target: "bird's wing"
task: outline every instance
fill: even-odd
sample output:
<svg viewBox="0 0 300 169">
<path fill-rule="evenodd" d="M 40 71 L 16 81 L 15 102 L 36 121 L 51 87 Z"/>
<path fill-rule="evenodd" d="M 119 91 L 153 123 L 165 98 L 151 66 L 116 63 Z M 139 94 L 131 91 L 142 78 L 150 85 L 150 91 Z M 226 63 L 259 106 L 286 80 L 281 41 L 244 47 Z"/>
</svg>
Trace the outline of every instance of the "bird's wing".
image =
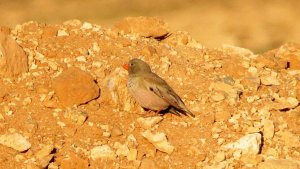
<svg viewBox="0 0 300 169">
<path fill-rule="evenodd" d="M 153 73 L 149 74 L 147 74 L 143 76 L 145 87 L 149 90 L 153 92 L 161 98 L 165 100 L 167 102 L 172 106 L 179 110 L 183 111 L 193 116 L 193 114 L 187 109 L 185 105 L 181 99 L 175 92 L 167 83 L 166 81 L 165 81 L 157 75 Z"/>
</svg>

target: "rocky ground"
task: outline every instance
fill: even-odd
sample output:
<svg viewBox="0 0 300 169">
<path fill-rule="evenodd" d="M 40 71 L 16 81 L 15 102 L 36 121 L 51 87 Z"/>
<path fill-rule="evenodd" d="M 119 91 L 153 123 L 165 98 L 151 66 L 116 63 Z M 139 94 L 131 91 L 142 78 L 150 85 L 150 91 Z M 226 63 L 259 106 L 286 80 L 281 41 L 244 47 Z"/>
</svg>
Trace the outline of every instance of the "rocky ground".
<svg viewBox="0 0 300 169">
<path fill-rule="evenodd" d="M 283 44 L 280 48 L 254 55 L 250 50 L 232 46 L 225 46 L 215 49 L 207 48 L 196 41 L 186 32 L 170 32 L 167 24 L 158 18 L 147 18 L 142 17 L 124 19 L 111 28 L 105 29 L 98 25 L 76 20 L 67 21 L 62 24 L 40 24 L 32 21 L 12 28 L 1 27 L 0 42 L 0 70 L 1 74 L 0 91 L 0 168 L 24 168 L 28 169 L 45 168 L 53 169 L 60 168 L 66 169 L 75 168 L 138 168 L 142 169 L 163 168 L 179 169 L 184 168 L 224 168 L 295 169 L 300 168 L 300 109 L 299 105 L 300 95 L 300 45 L 295 43 Z M 150 64 L 154 72 L 164 78 L 182 98 L 190 110 L 195 114 L 196 118 L 178 116 L 167 113 L 163 116 L 151 117 L 143 117 L 145 111 L 135 102 L 126 89 L 127 72 L 121 66 L 133 58 L 141 58 Z"/>
</svg>

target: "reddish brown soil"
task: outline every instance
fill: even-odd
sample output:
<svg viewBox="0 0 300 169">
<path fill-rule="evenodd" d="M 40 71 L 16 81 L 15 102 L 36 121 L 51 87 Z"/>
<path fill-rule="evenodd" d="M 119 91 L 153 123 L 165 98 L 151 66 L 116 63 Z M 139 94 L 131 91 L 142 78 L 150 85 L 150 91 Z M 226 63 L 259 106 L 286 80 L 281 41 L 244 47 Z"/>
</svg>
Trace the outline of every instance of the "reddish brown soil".
<svg viewBox="0 0 300 169">
<path fill-rule="evenodd" d="M 70 21 L 64 24 L 41 24 L 30 22 L 18 26 L 6 34 L 15 38 L 17 42 L 23 49 L 28 58 L 29 72 L 13 77 L 2 72 L 0 84 L 0 116 L 0 135 L 11 133 L 18 133 L 27 138 L 31 145 L 28 150 L 21 152 L 0 144 L 0 168 L 38 168 L 42 166 L 52 168 L 154 168 L 224 168 L 251 168 L 261 166 L 270 158 L 281 159 L 289 159 L 293 165 L 300 160 L 299 126 L 300 122 L 299 106 L 292 104 L 300 99 L 299 66 L 300 49 L 298 44 L 287 44 L 278 49 L 262 54 L 255 55 L 249 50 L 231 46 L 214 49 L 204 47 L 185 32 L 172 32 L 172 35 L 162 40 L 143 37 L 136 34 L 127 34 L 115 28 L 105 29 L 93 24 L 91 29 L 84 29 L 83 23 L 76 21 Z M 148 62 L 154 71 L 168 82 L 182 98 L 190 110 L 195 114 L 196 118 L 176 116 L 168 113 L 163 116 L 163 120 L 150 129 L 153 133 L 162 132 L 175 149 L 172 153 L 168 154 L 158 150 L 140 134 L 145 130 L 137 120 L 145 111 L 131 98 L 126 89 L 127 73 L 121 66 L 133 58 L 140 58 Z M 91 96 L 88 102 L 71 108 L 66 108 L 62 97 L 58 95 L 54 85 L 55 79 L 71 66 L 81 69 L 92 77 L 100 90 L 100 95 L 95 98 Z M 264 137 L 270 131 L 274 134 L 263 139 L 261 150 L 258 154 L 246 154 L 236 157 L 233 150 L 221 150 L 222 146 L 235 141 L 248 134 L 260 132 Z M 137 156 L 133 161 L 122 155 L 117 155 L 111 159 L 103 158 L 91 159 L 91 151 L 95 146 L 108 145 L 115 154 L 119 150 L 115 146 L 117 142 L 137 151 Z M 47 145 L 54 147 L 44 158 L 38 159 L 37 152 Z M 80 121 L 82 115 L 75 112 L 80 112 L 88 119 Z M 266 120 L 275 127 L 269 130 Z M 136 142 L 127 140 L 135 137 Z"/>
</svg>

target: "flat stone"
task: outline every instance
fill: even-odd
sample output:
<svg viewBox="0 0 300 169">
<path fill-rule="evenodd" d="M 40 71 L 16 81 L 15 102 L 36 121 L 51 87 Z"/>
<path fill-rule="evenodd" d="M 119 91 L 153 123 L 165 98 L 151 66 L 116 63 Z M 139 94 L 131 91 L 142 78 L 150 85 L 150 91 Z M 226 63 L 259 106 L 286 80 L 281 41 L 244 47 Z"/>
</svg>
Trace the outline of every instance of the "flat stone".
<svg viewBox="0 0 300 169">
<path fill-rule="evenodd" d="M 90 155 L 93 160 L 100 159 L 98 158 L 103 159 L 113 159 L 115 158 L 115 154 L 113 150 L 107 145 L 100 145 L 102 146 L 98 146 L 91 149 L 91 153 Z"/>
<path fill-rule="evenodd" d="M 151 143 L 159 150 L 166 153 L 171 154 L 174 150 L 174 146 L 171 145 L 171 143 L 169 143 L 165 134 L 163 133 L 158 133 L 154 134 L 149 131 L 151 130 L 147 130 L 144 132 L 142 132 L 142 136 L 144 137 Z"/>
<path fill-rule="evenodd" d="M 70 68 L 66 70 L 60 75 L 52 81 L 52 86 L 61 103 L 66 107 L 70 107 L 74 105 L 79 105 L 85 103 L 94 99 L 98 97 L 99 95 L 99 88 L 90 74 L 81 70 L 77 68 Z"/>
<path fill-rule="evenodd" d="M 5 134 L 0 136 L 0 144 L 1 144 L 8 147 L 12 148 L 20 152 L 22 152 L 28 150 L 31 146 L 30 142 L 23 136 L 22 135 L 17 133 L 12 133 L 14 134 Z"/>
<path fill-rule="evenodd" d="M 242 137 L 238 140 L 235 142 L 227 144 L 223 146 L 222 145 L 222 149 L 228 150 L 229 149 L 239 150 L 244 154 L 250 155 L 253 154 L 253 155 L 258 154 L 262 145 L 261 144 L 261 139 L 262 137 L 260 133 L 251 133 L 253 134 L 248 134 Z"/>
<path fill-rule="evenodd" d="M 163 117 L 159 116 L 155 116 L 153 117 L 149 117 L 145 118 L 141 117 L 137 119 L 137 121 L 141 126 L 141 127 L 145 129 L 149 129 L 151 128 L 158 123 L 163 120 Z"/>
<path fill-rule="evenodd" d="M 264 132 L 264 138 L 267 139 L 272 139 L 274 135 L 275 130 L 274 129 L 274 124 L 272 120 L 263 120 L 264 129 L 263 134 Z"/>
<path fill-rule="evenodd" d="M 20 74 L 28 72 L 28 59 L 24 51 L 11 36 L 5 34 L 1 32 L 0 33 L 0 74 L 2 74 L 8 77 L 12 77 L 20 75 Z"/>
<path fill-rule="evenodd" d="M 53 145 L 46 145 L 44 146 L 40 149 L 40 150 L 35 153 L 35 157 L 38 159 L 41 159 L 49 155 L 53 151 L 54 147 Z"/>
</svg>

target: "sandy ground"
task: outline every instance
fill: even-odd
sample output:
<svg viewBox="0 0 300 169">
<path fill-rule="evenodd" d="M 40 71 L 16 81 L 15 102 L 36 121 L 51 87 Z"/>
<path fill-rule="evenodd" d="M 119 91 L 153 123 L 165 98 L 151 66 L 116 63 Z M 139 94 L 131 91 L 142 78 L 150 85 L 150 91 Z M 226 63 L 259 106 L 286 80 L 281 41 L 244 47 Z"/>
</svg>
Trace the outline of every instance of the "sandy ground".
<svg viewBox="0 0 300 169">
<path fill-rule="evenodd" d="M 10 30 L 6 27 L 1 28 L 1 48 L 0 115 L 0 168 L 63 168 L 67 169 L 74 168 L 198 168 L 299 168 L 300 152 L 299 138 L 300 134 L 299 126 L 300 72 L 300 48 L 298 44 L 283 44 L 280 48 L 259 54 L 255 54 L 247 49 L 228 45 L 213 49 L 204 46 L 186 32 L 173 32 L 168 37 L 169 29 L 159 18 L 136 18 L 122 21 L 117 27 L 105 28 L 98 25 L 76 20 L 67 21 L 62 24 L 46 24 L 34 22 L 23 23 Z M 121 66 L 133 58 L 140 58 L 146 61 L 156 73 L 166 80 L 181 97 L 188 107 L 196 116 L 195 118 L 184 116 L 180 117 L 167 112 L 163 116 L 144 118 L 145 112 L 134 100 L 126 90 L 127 72 Z"/>
</svg>

